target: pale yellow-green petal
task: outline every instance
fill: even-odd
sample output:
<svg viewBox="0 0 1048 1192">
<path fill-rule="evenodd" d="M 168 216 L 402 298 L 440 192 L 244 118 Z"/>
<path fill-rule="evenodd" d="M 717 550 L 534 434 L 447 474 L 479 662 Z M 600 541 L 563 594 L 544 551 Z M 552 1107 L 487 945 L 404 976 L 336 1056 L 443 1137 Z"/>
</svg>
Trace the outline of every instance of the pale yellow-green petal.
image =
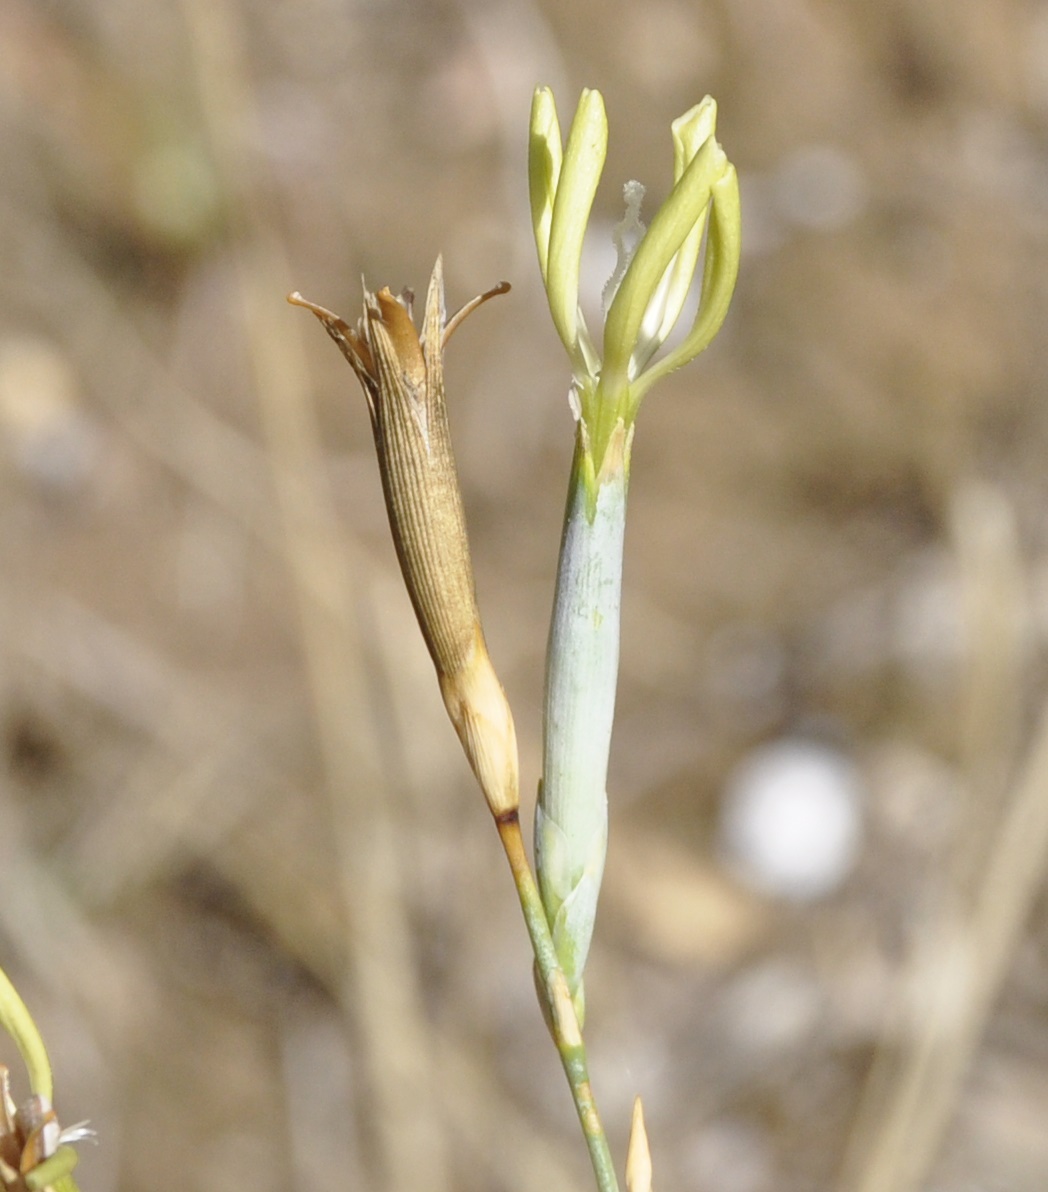
<svg viewBox="0 0 1048 1192">
<path fill-rule="evenodd" d="M 603 383 L 606 396 L 616 403 L 628 385 L 630 360 L 636 347 L 648 307 L 669 264 L 702 216 L 709 199 L 712 184 L 724 167 L 723 150 L 709 138 L 691 162 L 654 218 L 639 246 L 610 307 L 605 324 Z"/>
<path fill-rule="evenodd" d="M 599 92 L 587 89 L 583 91 L 567 140 L 557 186 L 551 222 L 546 279 L 546 289 L 554 324 L 571 357 L 577 374 L 584 372 L 587 364 L 579 345 L 578 300 L 582 248 L 587 224 L 604 163 L 607 145 L 607 121 L 603 100 Z"/>
<path fill-rule="evenodd" d="M 674 181 L 678 180 L 686 167 L 709 137 L 714 136 L 716 131 L 717 103 L 711 96 L 707 95 L 702 101 L 671 123 L 671 130 L 675 152 L 675 164 Z"/>
<path fill-rule="evenodd" d="M 650 357 L 672 332 L 690 291 L 701 250 L 707 215 L 703 213 L 671 262 L 660 285 L 659 305 L 644 321 L 644 334 L 651 339 L 650 350 L 635 362 L 635 367 L 644 367 Z M 717 106 L 712 97 L 706 96 L 703 101 L 673 122 L 671 126 L 674 146 L 674 183 L 678 182 L 685 170 L 707 139 L 715 135 Z"/>
<path fill-rule="evenodd" d="M 542 277 L 546 281 L 553 208 L 563 156 L 561 134 L 554 96 L 548 86 L 536 90 L 532 103 L 530 124 L 528 164 L 530 202 L 533 226 Z"/>
<path fill-rule="evenodd" d="M 724 322 L 738 276 L 741 247 L 741 208 L 737 175 L 734 167 L 729 163 L 713 187 L 709 230 L 699 311 L 690 332 L 676 349 L 647 369 L 631 388 L 631 415 L 635 415 L 636 409 L 644 395 L 655 381 L 691 360 L 708 346 Z"/>
<path fill-rule="evenodd" d="M 645 313 L 637 347 L 632 357 L 631 370 L 634 376 L 646 367 L 649 361 L 673 331 L 691 289 L 702 245 L 702 239 L 706 224 L 705 210 L 669 264 Z"/>
</svg>

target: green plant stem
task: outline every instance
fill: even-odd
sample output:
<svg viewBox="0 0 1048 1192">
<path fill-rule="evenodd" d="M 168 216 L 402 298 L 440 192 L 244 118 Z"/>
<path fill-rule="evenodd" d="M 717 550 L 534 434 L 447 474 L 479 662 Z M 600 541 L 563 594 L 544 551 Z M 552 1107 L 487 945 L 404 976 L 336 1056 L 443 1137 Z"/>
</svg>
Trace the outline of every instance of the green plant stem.
<svg viewBox="0 0 1048 1192">
<path fill-rule="evenodd" d="M 32 1091 L 45 1098 L 50 1106 L 53 1096 L 53 1082 L 50 1062 L 42 1039 L 34 1021 L 24 1002 L 5 973 L 0 968 L 0 1025 L 13 1039 L 26 1066 Z"/>
<path fill-rule="evenodd" d="M 613 1160 L 591 1087 L 585 1046 L 574 1009 L 566 978 L 560 966 L 541 898 L 527 858 L 517 810 L 495 818 L 496 824 L 511 870 L 534 953 L 541 989 L 547 999 L 548 1021 L 571 1092 L 600 1192 L 619 1192 Z"/>
</svg>

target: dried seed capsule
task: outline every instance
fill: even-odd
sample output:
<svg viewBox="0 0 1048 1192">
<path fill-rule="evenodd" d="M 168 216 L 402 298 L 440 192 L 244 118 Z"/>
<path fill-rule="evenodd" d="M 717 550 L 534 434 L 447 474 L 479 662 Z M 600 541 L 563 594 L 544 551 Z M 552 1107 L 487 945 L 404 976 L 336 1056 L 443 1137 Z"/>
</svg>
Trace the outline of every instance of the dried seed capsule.
<svg viewBox="0 0 1048 1192">
<path fill-rule="evenodd" d="M 367 397 L 391 531 L 407 589 L 436 669 L 446 708 L 492 812 L 499 816 L 517 810 L 519 779 L 515 731 L 509 706 L 488 654 L 478 612 L 462 502 L 449 433 L 443 375 L 443 350 L 462 318 L 488 297 L 508 291 L 506 282 L 469 303 L 449 321 L 445 309 L 442 261 L 438 256 L 429 285 L 420 336 L 411 318 L 411 294 L 395 297 L 387 287 L 375 293 L 365 290 L 363 315 L 354 329 L 333 313 L 292 294 L 288 301 L 313 311 L 342 350 L 361 383 Z"/>
</svg>

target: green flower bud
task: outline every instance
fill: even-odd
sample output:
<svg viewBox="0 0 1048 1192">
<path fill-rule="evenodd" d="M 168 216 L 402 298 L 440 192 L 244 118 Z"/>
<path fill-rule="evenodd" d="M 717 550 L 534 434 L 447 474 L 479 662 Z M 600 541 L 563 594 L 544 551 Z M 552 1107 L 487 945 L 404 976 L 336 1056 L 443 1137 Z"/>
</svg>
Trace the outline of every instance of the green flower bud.
<svg viewBox="0 0 1048 1192">
<path fill-rule="evenodd" d="M 674 187 L 637 245 L 607 310 L 600 354 L 596 349 L 578 303 L 582 245 L 607 148 L 607 124 L 602 97 L 595 91 L 584 91 L 565 146 L 551 91 L 542 87 L 533 99 L 529 153 L 529 176 L 532 218 L 540 266 L 554 323 L 571 359 L 582 427 L 597 469 L 618 420 L 631 427 L 642 398 L 658 378 L 690 361 L 708 345 L 723 323 L 738 274 L 741 219 L 737 175 L 715 138 L 716 104 L 709 96 L 673 123 Z M 675 328 L 697 271 L 704 235 L 707 231 L 700 306 L 694 323 L 678 346 L 652 362 Z"/>
</svg>

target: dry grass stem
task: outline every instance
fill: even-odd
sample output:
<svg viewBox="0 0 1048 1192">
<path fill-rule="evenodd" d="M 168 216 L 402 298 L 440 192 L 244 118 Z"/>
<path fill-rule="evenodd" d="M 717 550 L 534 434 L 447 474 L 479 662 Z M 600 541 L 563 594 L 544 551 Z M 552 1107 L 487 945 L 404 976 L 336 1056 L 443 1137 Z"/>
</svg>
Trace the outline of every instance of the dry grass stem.
<svg viewBox="0 0 1048 1192">
<path fill-rule="evenodd" d="M 308 373 L 298 335 L 271 301 L 286 274 L 282 252 L 251 197 L 255 172 L 244 148 L 255 141 L 251 94 L 240 53 L 241 41 L 232 7 L 185 0 L 184 9 L 193 38 L 202 96 L 212 136 L 222 159 L 232 167 L 227 183 L 250 232 L 236 274 L 243 329 L 251 355 L 265 433 L 276 473 L 287 557 L 297 592 L 302 636 L 327 784 L 351 944 L 341 1004 L 360 1036 L 377 1105 L 372 1120 L 380 1139 L 380 1165 L 371 1180 L 392 1188 L 445 1192 L 448 1177 L 428 1032 L 424 1024 L 400 880 L 389 793 L 372 742 L 353 610 L 356 604 L 341 535 L 323 485 L 319 438 L 308 395 Z"/>
</svg>

